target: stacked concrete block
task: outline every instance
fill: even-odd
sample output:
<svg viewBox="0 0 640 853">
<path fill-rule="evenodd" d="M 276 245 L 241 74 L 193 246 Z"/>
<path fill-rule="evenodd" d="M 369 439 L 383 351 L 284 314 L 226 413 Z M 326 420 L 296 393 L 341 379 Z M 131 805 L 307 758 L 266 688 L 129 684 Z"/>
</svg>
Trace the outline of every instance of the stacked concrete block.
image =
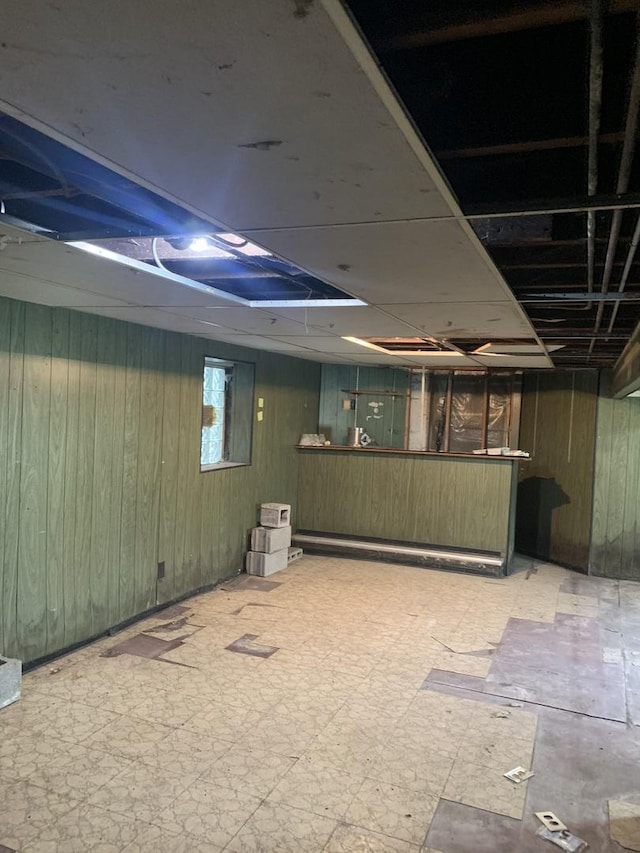
<svg viewBox="0 0 640 853">
<path fill-rule="evenodd" d="M 251 548 L 246 557 L 246 570 L 248 574 L 262 577 L 266 577 L 287 567 L 290 561 L 291 541 L 291 508 L 289 504 L 265 503 L 260 506 L 260 526 L 253 529 L 251 536 Z"/>
<path fill-rule="evenodd" d="M 262 503 L 260 509 L 260 524 L 265 527 L 276 528 L 289 526 L 291 522 L 291 508 L 289 504 L 271 503 Z"/>
<path fill-rule="evenodd" d="M 21 684 L 22 668 L 21 661 L 0 656 L 0 709 L 18 700 L 21 694 Z"/>
</svg>

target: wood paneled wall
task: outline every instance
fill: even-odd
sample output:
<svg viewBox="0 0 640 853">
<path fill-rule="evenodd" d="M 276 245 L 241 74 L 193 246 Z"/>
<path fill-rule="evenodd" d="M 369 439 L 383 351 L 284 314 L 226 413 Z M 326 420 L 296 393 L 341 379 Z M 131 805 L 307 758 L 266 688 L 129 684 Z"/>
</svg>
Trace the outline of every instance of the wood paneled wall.
<svg viewBox="0 0 640 853">
<path fill-rule="evenodd" d="M 399 369 L 326 364 L 322 366 L 318 432 L 324 433 L 333 444 L 347 445 L 348 427 L 361 426 L 379 447 L 404 448 L 409 384 L 409 371 Z M 344 400 L 354 401 L 356 410 L 344 409 L 342 405 Z M 372 402 L 383 403 L 376 411 L 370 406 Z M 347 391 L 360 391 L 359 395 L 350 395 Z M 392 392 L 397 392 L 400 396 L 392 396 Z"/>
<path fill-rule="evenodd" d="M 640 580 L 640 399 L 615 400 L 601 395 L 598 401 L 591 558 L 590 569 L 592 574 L 621 579 Z"/>
<path fill-rule="evenodd" d="M 0 298 L 0 652 L 29 661 L 89 638 L 155 605 L 236 573 L 241 570 L 247 531 L 256 524 L 257 503 L 276 500 L 296 504 L 298 455 L 294 449 L 301 433 L 316 431 L 320 369 L 316 364 L 84 314 Z M 201 473 L 199 467 L 202 369 L 204 355 L 256 362 L 256 395 L 265 398 L 264 420 L 254 424 L 252 466 Z M 165 561 L 165 579 L 157 581 L 157 562 Z"/>
<path fill-rule="evenodd" d="M 522 465 L 517 507 L 516 550 L 584 571 L 588 570 L 593 488 L 594 450 L 598 376 L 596 371 L 556 371 L 524 373 L 520 437 L 520 449 L 532 452 L 532 462 Z"/>
<path fill-rule="evenodd" d="M 492 551 L 507 555 L 510 549 L 510 515 L 513 463 L 509 461 L 466 459 L 442 456 L 420 456 L 322 450 L 300 450 L 298 527 L 305 530 Z"/>
</svg>

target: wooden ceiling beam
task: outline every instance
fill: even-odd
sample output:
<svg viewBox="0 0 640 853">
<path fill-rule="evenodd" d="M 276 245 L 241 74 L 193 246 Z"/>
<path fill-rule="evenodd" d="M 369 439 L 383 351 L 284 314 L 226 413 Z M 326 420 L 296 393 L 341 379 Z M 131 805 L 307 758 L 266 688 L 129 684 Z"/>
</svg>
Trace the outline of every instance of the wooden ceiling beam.
<svg viewBox="0 0 640 853">
<path fill-rule="evenodd" d="M 472 13 L 463 20 L 436 28 L 422 29 L 389 38 L 376 43 L 376 49 L 384 51 L 406 50 L 433 45 L 526 30 L 578 21 L 588 18 L 588 4 L 580 0 L 568 0 L 568 2 L 544 3 L 537 6 L 524 9 L 517 9 L 497 17 L 488 17 L 481 12 Z M 637 0 L 611 0 L 608 9 L 609 15 L 637 11 Z"/>
<path fill-rule="evenodd" d="M 487 157 L 543 151 L 586 147 L 589 139 L 585 136 L 566 137 L 509 143 L 435 151 L 434 156 L 439 160 L 469 159 L 481 157 Z M 599 144 L 615 144 L 621 142 L 624 136 L 623 131 L 599 135 Z"/>
</svg>

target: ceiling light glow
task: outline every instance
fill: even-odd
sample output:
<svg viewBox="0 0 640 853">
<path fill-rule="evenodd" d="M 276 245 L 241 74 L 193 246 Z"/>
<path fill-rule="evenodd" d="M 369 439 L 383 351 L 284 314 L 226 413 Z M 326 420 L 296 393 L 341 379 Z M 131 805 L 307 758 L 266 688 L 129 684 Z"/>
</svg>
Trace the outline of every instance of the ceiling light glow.
<svg viewBox="0 0 640 853">
<path fill-rule="evenodd" d="M 196 252 L 201 252 L 206 250 L 210 246 L 209 239 L 205 236 L 197 236 L 190 242 L 189 247 L 190 250 Z"/>
</svg>

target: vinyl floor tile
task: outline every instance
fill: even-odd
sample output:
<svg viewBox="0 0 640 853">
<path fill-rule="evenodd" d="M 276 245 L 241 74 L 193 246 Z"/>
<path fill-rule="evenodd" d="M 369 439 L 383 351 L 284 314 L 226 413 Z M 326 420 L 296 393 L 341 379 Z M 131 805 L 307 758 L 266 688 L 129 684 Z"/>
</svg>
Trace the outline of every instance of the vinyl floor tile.
<svg viewBox="0 0 640 853">
<path fill-rule="evenodd" d="M 424 842 L 427 830 L 438 803 L 438 797 L 366 778 L 346 813 L 346 821 L 386 835 L 419 845 Z"/>
<path fill-rule="evenodd" d="M 171 805 L 154 817 L 153 823 L 177 834 L 192 835 L 215 846 L 224 847 L 258 808 L 261 802 L 260 798 L 203 780 L 198 780 L 177 797 Z"/>
<path fill-rule="evenodd" d="M 335 830 L 325 848 L 323 853 L 419 853 L 421 848 L 399 839 L 372 832 L 361 827 L 341 823 Z"/>
<path fill-rule="evenodd" d="M 362 784 L 363 778 L 321 765 L 303 761 L 297 762 L 272 791 L 269 797 L 270 802 L 283 804 L 334 819 L 343 819 L 347 810 Z"/>
<path fill-rule="evenodd" d="M 336 826 L 336 821 L 306 811 L 266 802 L 256 811 L 225 849 L 231 853 L 294 853 L 322 851 Z"/>
</svg>

